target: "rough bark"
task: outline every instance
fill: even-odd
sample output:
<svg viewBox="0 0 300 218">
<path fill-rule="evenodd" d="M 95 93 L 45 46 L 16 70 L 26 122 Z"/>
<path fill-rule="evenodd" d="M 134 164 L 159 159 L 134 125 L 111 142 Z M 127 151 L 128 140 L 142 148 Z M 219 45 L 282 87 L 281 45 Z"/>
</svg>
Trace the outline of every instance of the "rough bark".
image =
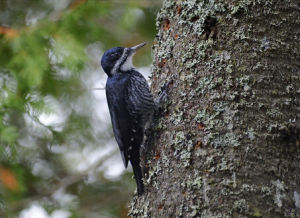
<svg viewBox="0 0 300 218">
<path fill-rule="evenodd" d="M 165 81 L 172 80 L 169 89 L 169 103 L 162 116 L 151 131 L 146 146 L 152 148 L 152 152 L 144 154 L 145 158 L 144 166 L 147 170 L 145 177 L 146 190 L 143 196 L 134 198 L 130 207 L 130 215 L 134 217 L 300 217 L 300 147 L 299 143 L 300 95 L 300 18 L 298 1 L 290 0 L 281 1 L 277 0 L 239 0 L 234 1 L 220 0 L 191 0 L 181 1 L 165 0 L 157 19 L 158 34 L 154 46 L 154 61 L 152 81 L 152 89 L 158 91 Z"/>
</svg>

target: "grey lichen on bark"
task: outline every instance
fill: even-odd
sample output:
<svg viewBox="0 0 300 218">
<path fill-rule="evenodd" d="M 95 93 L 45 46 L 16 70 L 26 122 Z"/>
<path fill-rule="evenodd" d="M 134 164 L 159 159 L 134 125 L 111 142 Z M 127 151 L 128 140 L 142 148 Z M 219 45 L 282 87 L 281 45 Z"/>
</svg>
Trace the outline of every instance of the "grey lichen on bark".
<svg viewBox="0 0 300 218">
<path fill-rule="evenodd" d="M 169 104 L 152 130 L 145 145 L 152 148 L 152 152 L 144 154 L 143 166 L 146 170 L 145 181 L 146 191 L 143 196 L 134 198 L 130 206 L 130 215 L 134 217 L 300 217 L 300 146 L 299 141 L 300 123 L 300 15 L 297 1 L 257 0 L 250 1 L 246 0 L 233 1 L 219 0 L 190 0 L 182 1 L 165 0 L 157 19 L 158 34 L 154 43 L 154 56 L 152 80 L 152 90 L 157 93 L 167 80 L 173 81 L 169 88 Z"/>
</svg>

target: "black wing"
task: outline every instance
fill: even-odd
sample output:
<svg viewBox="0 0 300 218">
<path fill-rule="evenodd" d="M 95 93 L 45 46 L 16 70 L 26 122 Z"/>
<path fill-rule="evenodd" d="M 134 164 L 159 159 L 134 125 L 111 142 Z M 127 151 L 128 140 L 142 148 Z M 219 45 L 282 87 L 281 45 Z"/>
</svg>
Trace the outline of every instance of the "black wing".
<svg viewBox="0 0 300 218">
<path fill-rule="evenodd" d="M 121 119 L 117 112 L 112 112 L 110 109 L 110 112 L 112 123 L 113 130 L 115 138 L 119 147 L 120 151 L 124 166 L 125 166 L 126 169 L 128 165 L 128 155 L 127 151 L 128 149 L 128 145 L 127 141 L 128 141 L 126 133 L 129 128 L 128 121 L 127 119 Z"/>
<path fill-rule="evenodd" d="M 139 154 L 140 146 L 143 141 L 145 124 L 150 117 L 154 109 L 154 103 L 153 98 L 146 80 L 141 74 L 133 70 L 125 80 L 124 78 L 124 74 L 122 79 L 115 79 L 112 81 L 108 80 L 106 87 L 106 94 L 113 127 L 114 135 L 119 147 L 124 165 L 126 168 L 128 165 L 128 161 L 135 158 L 139 159 Z"/>
<path fill-rule="evenodd" d="M 111 118 L 112 126 L 115 138 L 119 147 L 124 165 L 127 169 L 128 163 L 128 156 L 127 152 L 128 148 L 128 129 L 130 129 L 130 117 L 127 111 L 124 98 L 124 92 L 125 88 L 124 80 L 114 79 L 108 78 L 106 86 L 106 96 L 110 114 Z"/>
</svg>

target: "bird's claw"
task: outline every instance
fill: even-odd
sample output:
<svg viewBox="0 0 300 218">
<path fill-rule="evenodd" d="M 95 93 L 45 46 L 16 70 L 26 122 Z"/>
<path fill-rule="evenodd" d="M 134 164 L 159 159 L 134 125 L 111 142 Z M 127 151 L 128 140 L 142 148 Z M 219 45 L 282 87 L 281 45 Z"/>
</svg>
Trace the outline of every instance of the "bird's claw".
<svg viewBox="0 0 300 218">
<path fill-rule="evenodd" d="M 173 81 L 174 80 L 170 80 L 168 81 L 161 87 L 161 91 L 159 96 L 158 97 L 156 101 L 157 108 L 159 109 L 163 108 L 164 104 L 167 102 L 168 98 L 168 92 L 167 94 L 169 87 L 169 86 Z"/>
</svg>

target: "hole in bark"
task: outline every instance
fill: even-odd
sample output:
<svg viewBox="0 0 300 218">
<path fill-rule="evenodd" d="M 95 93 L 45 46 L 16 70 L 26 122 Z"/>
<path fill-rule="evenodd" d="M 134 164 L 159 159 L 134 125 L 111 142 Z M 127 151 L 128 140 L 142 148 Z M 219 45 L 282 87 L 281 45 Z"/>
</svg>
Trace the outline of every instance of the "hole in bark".
<svg viewBox="0 0 300 218">
<path fill-rule="evenodd" d="M 177 6 L 176 9 L 177 14 L 180 15 L 182 10 L 181 6 Z"/>
<path fill-rule="evenodd" d="M 162 59 L 162 61 L 158 63 L 158 67 L 161 68 L 166 64 L 166 59 Z"/>
<path fill-rule="evenodd" d="M 165 31 L 169 29 L 170 27 L 170 21 L 167 19 L 166 18 L 163 22 L 163 30 L 165 30 Z"/>
<path fill-rule="evenodd" d="M 242 16 L 243 12 L 244 14 L 244 9 L 240 7 L 240 8 L 237 9 L 233 14 L 233 16 L 238 18 L 238 17 Z"/>
<path fill-rule="evenodd" d="M 290 157 L 294 157 L 299 160 L 300 160 L 300 126 L 296 126 L 295 124 L 290 124 L 284 127 L 279 130 L 280 137 L 282 144 L 283 153 L 284 153 Z"/>
<path fill-rule="evenodd" d="M 205 127 L 206 126 L 202 123 L 198 123 L 200 124 L 197 124 L 197 128 L 200 129 L 204 129 Z"/>
<path fill-rule="evenodd" d="M 212 38 L 215 39 L 217 31 L 216 27 L 217 21 L 217 19 L 213 17 L 209 16 L 207 16 L 204 22 L 204 34 L 206 41 L 208 38 Z"/>
<path fill-rule="evenodd" d="M 191 22 L 195 22 L 201 17 L 197 16 L 195 16 L 191 18 Z"/>
<path fill-rule="evenodd" d="M 154 158 L 156 160 L 160 159 L 161 153 L 160 151 L 156 151 Z"/>
<path fill-rule="evenodd" d="M 291 124 L 286 127 L 280 130 L 281 136 L 282 141 L 292 146 L 297 146 L 295 147 L 300 148 L 300 127 Z"/>
<path fill-rule="evenodd" d="M 163 208 L 163 204 L 161 204 L 158 206 L 158 210 L 161 210 Z"/>
<path fill-rule="evenodd" d="M 195 145 L 196 150 L 197 149 L 201 148 L 202 144 L 202 142 L 201 141 L 197 141 Z"/>
<path fill-rule="evenodd" d="M 213 27 L 216 26 L 217 20 L 216 18 L 208 16 L 208 18 L 207 16 L 204 22 L 204 29 L 205 31 L 209 31 L 210 32 Z"/>
</svg>

